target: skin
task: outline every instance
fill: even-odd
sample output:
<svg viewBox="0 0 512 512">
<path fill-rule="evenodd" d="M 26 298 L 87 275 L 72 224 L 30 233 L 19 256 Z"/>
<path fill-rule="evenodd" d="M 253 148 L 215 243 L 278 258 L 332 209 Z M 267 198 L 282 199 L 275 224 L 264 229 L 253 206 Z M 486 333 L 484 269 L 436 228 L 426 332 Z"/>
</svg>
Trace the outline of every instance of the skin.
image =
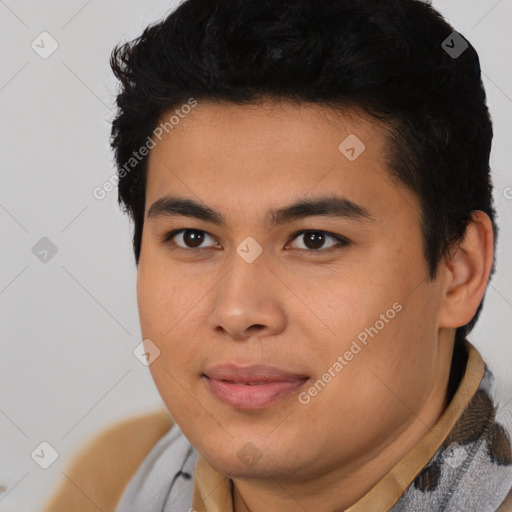
<svg viewBox="0 0 512 512">
<path fill-rule="evenodd" d="M 233 478 L 235 511 L 246 511 L 335 511 L 351 506 L 376 484 L 428 431 L 444 411 L 455 328 L 471 320 L 484 294 L 492 262 L 492 228 L 488 216 L 477 211 L 463 241 L 440 264 L 436 281 L 430 281 L 422 249 L 419 202 L 413 193 L 390 179 L 385 166 L 386 141 L 384 128 L 357 112 L 341 114 L 328 109 L 268 100 L 254 106 L 201 102 L 151 150 L 148 163 L 145 217 L 137 281 L 137 296 L 143 338 L 152 340 L 162 353 L 149 367 L 162 399 L 178 425 L 200 454 L 218 471 Z M 352 341 L 397 302 L 403 307 L 322 390 L 303 405 L 295 393 L 259 411 L 239 411 L 215 399 L 201 376 L 207 366 L 224 363 L 263 363 L 310 376 L 306 391 L 350 348 Z M 268 211 L 301 199 L 337 193 L 368 209 L 372 221 L 315 216 L 268 229 L 264 221 Z M 150 206 L 167 193 L 197 200 L 224 214 L 228 227 L 184 216 L 146 218 Z M 291 236 L 303 228 L 345 236 L 351 243 L 326 253 L 321 253 L 338 242 L 328 237 L 315 253 L 303 235 Z M 349 161 L 337 147 L 352 132 L 367 146 L 355 161 Z M 235 250 L 250 235 L 264 251 L 253 263 L 247 263 Z M 200 251 L 181 233 L 165 244 L 164 236 L 173 229 L 197 229 L 205 234 Z M 237 456 L 249 441 L 260 458 L 251 466 Z"/>
</svg>

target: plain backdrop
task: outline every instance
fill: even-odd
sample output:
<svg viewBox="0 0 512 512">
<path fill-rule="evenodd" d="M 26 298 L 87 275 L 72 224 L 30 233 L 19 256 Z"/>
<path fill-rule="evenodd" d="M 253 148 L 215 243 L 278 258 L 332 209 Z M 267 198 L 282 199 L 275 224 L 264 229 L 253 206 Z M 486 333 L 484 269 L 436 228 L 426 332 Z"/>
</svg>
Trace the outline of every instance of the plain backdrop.
<svg viewBox="0 0 512 512">
<path fill-rule="evenodd" d="M 58 1 L 26 1 L 0 0 L 0 35 L 2 50 L 0 73 L 0 166 L 2 174 L 0 193 L 0 217 L 2 229 L 2 264 L 0 277 L 1 339 L 2 343 L 0 413 L 0 508 L 2 512 L 38 511 L 80 445 L 92 435 L 116 420 L 164 407 L 147 369 L 132 353 L 141 340 L 135 290 L 136 269 L 132 252 L 130 223 L 117 206 L 116 190 L 97 201 L 91 191 L 115 173 L 109 146 L 110 123 L 117 85 L 107 63 L 114 44 L 138 36 L 147 24 L 159 20 L 174 8 L 175 2 L 159 0 L 135 1 L 90 0 Z M 497 255 L 498 267 L 488 289 L 483 315 L 470 337 L 498 377 L 512 379 L 512 345 L 510 339 L 512 311 L 512 142 L 512 0 L 439 0 L 432 3 L 475 46 L 479 54 L 495 132 L 492 165 L 500 237 Z M 48 469 L 41 468 L 34 453 L 52 456 L 44 442 L 50 443 L 59 456 Z"/>
</svg>

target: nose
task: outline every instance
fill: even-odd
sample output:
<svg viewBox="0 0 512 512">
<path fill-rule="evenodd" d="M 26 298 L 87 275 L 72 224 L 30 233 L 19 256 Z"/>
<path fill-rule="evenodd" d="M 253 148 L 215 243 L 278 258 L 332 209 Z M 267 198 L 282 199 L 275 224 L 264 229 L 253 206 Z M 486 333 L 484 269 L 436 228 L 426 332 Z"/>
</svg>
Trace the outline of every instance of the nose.
<svg viewBox="0 0 512 512">
<path fill-rule="evenodd" d="M 249 264 L 241 258 L 236 258 L 229 271 L 220 281 L 215 288 L 211 311 L 208 320 L 208 326 L 217 336 L 221 334 L 233 340 L 242 341 L 255 337 L 271 336 L 284 330 L 286 319 L 285 305 L 290 293 L 278 278 L 274 275 L 275 271 L 270 269 L 262 257 Z"/>
</svg>

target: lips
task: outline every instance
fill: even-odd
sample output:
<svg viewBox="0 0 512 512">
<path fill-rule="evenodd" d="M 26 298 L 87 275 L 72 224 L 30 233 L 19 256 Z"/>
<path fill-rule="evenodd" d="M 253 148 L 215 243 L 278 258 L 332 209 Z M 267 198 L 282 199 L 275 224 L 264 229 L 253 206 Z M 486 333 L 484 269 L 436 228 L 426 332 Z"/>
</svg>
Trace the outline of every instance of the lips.
<svg viewBox="0 0 512 512">
<path fill-rule="evenodd" d="M 286 371 L 269 365 L 238 366 L 233 364 L 215 366 L 206 370 L 203 375 L 210 392 L 220 401 L 234 408 L 244 410 L 258 410 L 269 406 L 277 401 L 284 399 L 300 389 L 309 380 L 309 376 L 295 372 Z"/>
</svg>

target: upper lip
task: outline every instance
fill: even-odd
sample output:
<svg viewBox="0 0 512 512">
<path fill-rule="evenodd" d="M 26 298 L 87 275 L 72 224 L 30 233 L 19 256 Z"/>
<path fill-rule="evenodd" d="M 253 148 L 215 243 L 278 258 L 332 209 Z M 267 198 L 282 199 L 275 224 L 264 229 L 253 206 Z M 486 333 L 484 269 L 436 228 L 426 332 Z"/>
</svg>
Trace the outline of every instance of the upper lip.
<svg viewBox="0 0 512 512">
<path fill-rule="evenodd" d="M 259 382 L 268 382 L 287 381 L 301 379 L 307 379 L 308 376 L 300 373 L 283 370 L 270 365 L 261 364 L 257 364 L 246 366 L 240 366 L 233 364 L 224 364 L 211 367 L 204 371 L 204 375 L 211 379 L 228 381 L 236 383 Z"/>
</svg>

